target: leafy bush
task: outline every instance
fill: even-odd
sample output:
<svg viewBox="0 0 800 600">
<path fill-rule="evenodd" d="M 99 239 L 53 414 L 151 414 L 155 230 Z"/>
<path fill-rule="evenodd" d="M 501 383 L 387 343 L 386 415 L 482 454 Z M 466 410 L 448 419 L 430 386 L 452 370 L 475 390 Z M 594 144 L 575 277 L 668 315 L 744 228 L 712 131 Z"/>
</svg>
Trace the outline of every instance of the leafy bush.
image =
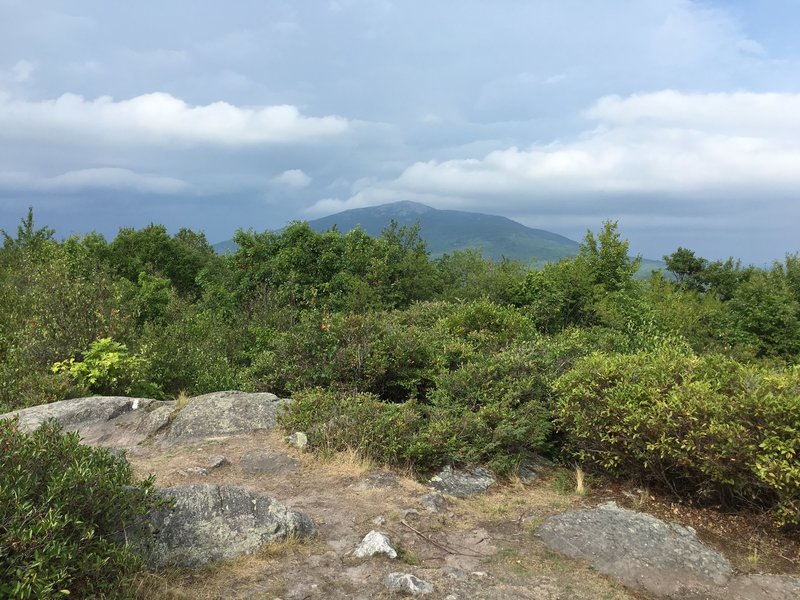
<svg viewBox="0 0 800 600">
<path fill-rule="evenodd" d="M 431 405 L 429 423 L 424 435 L 432 453 L 437 455 L 440 462 L 468 463 L 485 460 L 498 473 L 510 472 L 525 452 L 545 450 L 550 428 L 550 416 L 549 357 L 535 345 L 517 347 L 467 363 L 455 370 L 442 372 L 435 377 L 435 387 L 429 395 L 428 401 Z"/>
<path fill-rule="evenodd" d="M 0 597 L 20 599 L 45 599 L 68 595 L 77 598 L 124 596 L 129 579 L 141 566 L 142 558 L 125 543 L 125 532 L 135 531 L 148 511 L 160 504 L 153 492 L 153 478 L 135 483 L 129 464 L 104 450 L 80 445 L 77 433 L 62 434 L 60 425 L 53 421 L 47 422 L 30 434 L 20 431 L 15 420 L 2 420 L 0 424 L 0 588 Z"/>
<path fill-rule="evenodd" d="M 77 362 L 74 357 L 54 364 L 51 370 L 56 374 L 68 374 L 79 386 L 98 394 L 108 394 L 157 395 L 159 389 L 140 380 L 143 363 L 141 358 L 128 352 L 127 346 L 110 338 L 101 338 L 91 343 L 89 347 L 83 354 L 83 360 Z"/>
<path fill-rule="evenodd" d="M 554 386 L 557 397 L 557 425 L 579 457 L 618 475 L 640 477 L 671 488 L 675 493 L 696 495 L 708 501 L 756 503 L 773 511 L 779 523 L 800 523 L 800 468 L 796 457 L 800 454 L 800 368 L 776 370 L 756 365 L 745 365 L 720 355 L 697 356 L 686 350 L 667 347 L 629 355 L 595 353 L 577 361 L 573 369 L 558 379 Z"/>
<path fill-rule="evenodd" d="M 546 450 L 550 427 L 549 384 L 553 357 L 539 348 L 531 346 L 507 351 L 464 364 L 452 371 L 443 370 L 433 376 L 433 387 L 427 396 L 410 399 L 402 403 L 385 402 L 376 394 L 316 389 L 297 393 L 284 418 L 284 425 L 290 429 L 307 431 L 311 447 L 326 450 L 354 449 L 377 462 L 400 464 L 424 472 L 449 464 L 486 463 L 498 473 L 509 473 L 526 453 Z"/>
<path fill-rule="evenodd" d="M 307 432 L 310 448 L 324 452 L 353 450 L 380 463 L 402 465 L 421 465 L 420 456 L 424 457 L 428 454 L 421 441 L 421 433 L 425 423 L 423 414 L 416 402 L 412 401 L 400 404 L 382 402 L 375 394 L 363 393 L 354 393 L 317 388 L 298 393 L 280 418 L 282 425 L 288 430 Z"/>
</svg>

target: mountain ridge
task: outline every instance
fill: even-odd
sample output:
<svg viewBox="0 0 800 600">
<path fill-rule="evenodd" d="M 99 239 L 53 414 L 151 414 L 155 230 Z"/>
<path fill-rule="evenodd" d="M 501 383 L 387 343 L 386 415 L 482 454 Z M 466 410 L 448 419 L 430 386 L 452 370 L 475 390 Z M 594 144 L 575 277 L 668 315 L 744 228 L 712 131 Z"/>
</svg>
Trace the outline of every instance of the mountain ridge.
<svg viewBox="0 0 800 600">
<path fill-rule="evenodd" d="M 458 250 L 474 249 L 482 252 L 484 257 L 496 260 L 505 258 L 519 260 L 525 263 L 557 261 L 562 258 L 574 256 L 578 253 L 579 243 L 566 237 L 546 230 L 531 228 L 506 217 L 482 213 L 445 209 L 438 209 L 413 201 L 400 201 L 376 206 L 351 209 L 308 221 L 309 226 L 316 231 L 326 231 L 336 226 L 343 234 L 359 226 L 371 236 L 377 236 L 394 219 L 400 226 L 420 224 L 420 236 L 425 240 L 432 258 Z M 233 242 L 229 240 L 213 245 L 219 253 L 235 249 Z"/>
</svg>

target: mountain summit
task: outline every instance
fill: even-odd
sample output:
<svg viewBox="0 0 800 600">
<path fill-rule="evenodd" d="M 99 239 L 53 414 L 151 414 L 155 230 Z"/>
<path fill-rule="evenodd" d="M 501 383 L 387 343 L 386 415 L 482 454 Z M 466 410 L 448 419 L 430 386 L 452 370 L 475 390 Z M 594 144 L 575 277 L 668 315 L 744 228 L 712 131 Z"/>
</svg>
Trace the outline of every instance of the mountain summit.
<svg viewBox="0 0 800 600">
<path fill-rule="evenodd" d="M 549 231 L 534 229 L 502 216 L 454 210 L 440 210 L 412 201 L 402 201 L 371 207 L 352 209 L 310 221 L 309 225 L 316 231 L 325 231 L 335 226 L 344 233 L 360 226 L 368 235 L 377 236 L 393 219 L 400 225 L 413 225 L 420 222 L 420 235 L 427 243 L 428 250 L 434 257 L 457 250 L 472 249 L 481 250 L 486 258 L 498 260 L 502 258 L 517 259 L 527 263 L 533 261 L 554 261 L 566 256 L 576 256 L 579 246 L 577 242 Z"/>
</svg>

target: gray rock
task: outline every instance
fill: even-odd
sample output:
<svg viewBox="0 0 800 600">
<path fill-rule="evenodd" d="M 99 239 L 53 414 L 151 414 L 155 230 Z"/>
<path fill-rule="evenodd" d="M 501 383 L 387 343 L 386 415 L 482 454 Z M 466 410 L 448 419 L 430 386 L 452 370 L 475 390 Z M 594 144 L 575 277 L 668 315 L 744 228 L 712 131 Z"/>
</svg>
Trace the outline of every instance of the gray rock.
<svg viewBox="0 0 800 600">
<path fill-rule="evenodd" d="M 719 597 L 729 600 L 797 600 L 800 596 L 800 577 L 793 576 L 767 575 L 752 575 L 736 577 Z"/>
<path fill-rule="evenodd" d="M 398 486 L 397 479 L 393 473 L 386 471 L 376 471 L 366 475 L 359 481 L 351 486 L 355 489 L 360 490 L 368 490 L 388 488 L 393 488 Z"/>
<path fill-rule="evenodd" d="M 619 508 L 613 501 L 595 508 L 571 511 L 548 518 L 538 529 L 538 534 L 547 546 L 568 556 L 586 560 L 602 573 L 612 576 L 627 586 L 663 598 L 685 599 L 705 594 L 713 587 L 725 585 L 732 575 L 731 565 L 722 555 L 704 546 L 697 538 L 694 530 L 664 522 L 649 515 Z"/>
<path fill-rule="evenodd" d="M 429 482 L 433 487 L 441 492 L 457 497 L 462 498 L 479 494 L 485 492 L 488 488 L 496 483 L 495 479 L 488 470 L 482 467 L 477 467 L 465 470 L 454 470 L 451 466 L 447 466 L 439 473 L 430 479 Z"/>
<path fill-rule="evenodd" d="M 32 407 L 0 415 L 0 419 L 11 418 L 15 415 L 19 416 L 19 426 L 21 430 L 29 432 L 35 430 L 43 422 L 50 419 L 56 419 L 67 431 L 74 431 L 87 424 L 108 422 L 128 412 L 145 408 L 156 401 L 149 399 L 109 396 L 97 396 L 91 397 L 70 399 Z"/>
<path fill-rule="evenodd" d="M 395 591 L 412 595 L 423 595 L 433 593 L 433 586 L 411 574 L 395 572 L 386 576 L 383 583 L 386 588 Z"/>
<path fill-rule="evenodd" d="M 174 419 L 166 435 L 166 442 L 175 442 L 187 439 L 202 437 L 217 437 L 252 432 L 256 430 L 268 430 L 274 428 L 279 408 L 287 402 L 270 393 L 248 393 L 237 391 L 225 391 L 208 394 L 190 399 L 189 403 Z"/>
<path fill-rule="evenodd" d="M 230 463 L 226 457 L 222 455 L 215 455 L 208 458 L 207 465 L 208 469 L 218 469 L 229 465 Z"/>
<path fill-rule="evenodd" d="M 307 447 L 308 443 L 307 435 L 303 432 L 296 432 L 286 437 L 287 443 L 296 448 L 303 450 Z"/>
<path fill-rule="evenodd" d="M 190 467 L 186 469 L 186 472 L 190 474 L 200 475 L 204 475 L 207 474 L 207 469 L 203 467 L 197 466 L 193 466 L 195 467 Z"/>
<path fill-rule="evenodd" d="M 18 414 L 20 427 L 24 431 L 32 431 L 46 420 L 54 419 L 62 425 L 65 431 L 79 433 L 83 443 L 108 447 L 127 448 L 137 445 L 162 428 L 168 423 L 170 414 L 174 406 L 174 402 L 161 402 L 150 399 L 112 396 L 96 396 L 92 397 L 70 399 L 33 407 L 1 415 L 0 419 L 10 418 Z"/>
<path fill-rule="evenodd" d="M 431 512 L 439 512 L 445 505 L 445 498 L 439 491 L 421 496 L 419 500 L 421 505 L 427 510 Z"/>
<path fill-rule="evenodd" d="M 310 518 L 281 504 L 272 498 L 239 487 L 204 484 L 197 484 L 159 490 L 161 495 L 175 499 L 174 507 L 157 511 L 150 517 L 154 533 L 151 538 L 144 540 L 148 553 L 148 567 L 159 568 L 170 565 L 184 567 L 196 567 L 253 552 L 265 544 L 277 542 L 294 536 L 305 537 L 314 533 L 314 525 Z"/>
<path fill-rule="evenodd" d="M 522 460 L 519 465 L 517 470 L 517 474 L 521 482 L 527 486 L 537 481 L 542 477 L 543 473 L 552 467 L 553 463 L 543 457 L 533 455 Z"/>
<path fill-rule="evenodd" d="M 283 474 L 297 471 L 301 464 L 296 460 L 284 454 L 262 449 L 257 449 L 246 453 L 241 457 L 239 462 L 241 467 L 244 472 L 250 475 L 272 475 Z"/>
<path fill-rule="evenodd" d="M 388 537 L 372 529 L 363 539 L 354 552 L 355 556 L 360 558 L 369 557 L 379 554 L 384 554 L 391 558 L 397 558 L 397 553 Z"/>
<path fill-rule="evenodd" d="M 444 575 L 452 579 L 463 581 L 467 579 L 468 575 L 467 571 L 457 567 L 448 566 L 444 566 L 441 570 Z"/>
</svg>

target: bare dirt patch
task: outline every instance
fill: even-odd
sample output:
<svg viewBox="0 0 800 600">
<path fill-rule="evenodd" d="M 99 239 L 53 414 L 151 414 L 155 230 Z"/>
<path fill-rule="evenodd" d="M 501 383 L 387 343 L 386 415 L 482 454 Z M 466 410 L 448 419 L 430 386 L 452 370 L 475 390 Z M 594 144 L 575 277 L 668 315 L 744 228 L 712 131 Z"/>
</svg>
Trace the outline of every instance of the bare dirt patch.
<svg viewBox="0 0 800 600">
<path fill-rule="evenodd" d="M 303 543 L 295 541 L 264 549 L 256 554 L 195 571 L 170 570 L 147 576 L 141 582 L 141 596 L 154 598 L 257 598 L 291 600 L 322 598 L 382 599 L 398 597 L 384 588 L 382 581 L 389 572 L 409 572 L 434 585 L 434 591 L 428 598 L 488 599 L 519 598 L 556 600 L 583 599 L 623 600 L 638 597 L 590 568 L 549 552 L 534 535 L 536 527 L 547 515 L 592 502 L 588 497 L 559 493 L 548 479 L 531 488 L 512 483 L 487 494 L 464 500 L 449 498 L 438 513 L 426 509 L 419 499 L 432 490 L 404 473 L 369 476 L 384 469 L 359 459 L 356 454 L 339 454 L 323 459 L 290 447 L 278 432 L 259 432 L 216 439 L 204 439 L 168 446 L 157 443 L 139 447 L 129 459 L 139 477 L 154 473 L 160 487 L 204 482 L 242 486 L 267 494 L 310 516 L 318 526 L 319 536 Z M 259 450 L 283 455 L 299 463 L 299 468 L 276 474 L 250 474 L 239 464 L 242 457 Z M 400 558 L 355 558 L 351 552 L 372 528 L 388 535 L 398 550 Z M 224 455 L 231 464 L 208 470 L 210 457 Z"/>
</svg>

